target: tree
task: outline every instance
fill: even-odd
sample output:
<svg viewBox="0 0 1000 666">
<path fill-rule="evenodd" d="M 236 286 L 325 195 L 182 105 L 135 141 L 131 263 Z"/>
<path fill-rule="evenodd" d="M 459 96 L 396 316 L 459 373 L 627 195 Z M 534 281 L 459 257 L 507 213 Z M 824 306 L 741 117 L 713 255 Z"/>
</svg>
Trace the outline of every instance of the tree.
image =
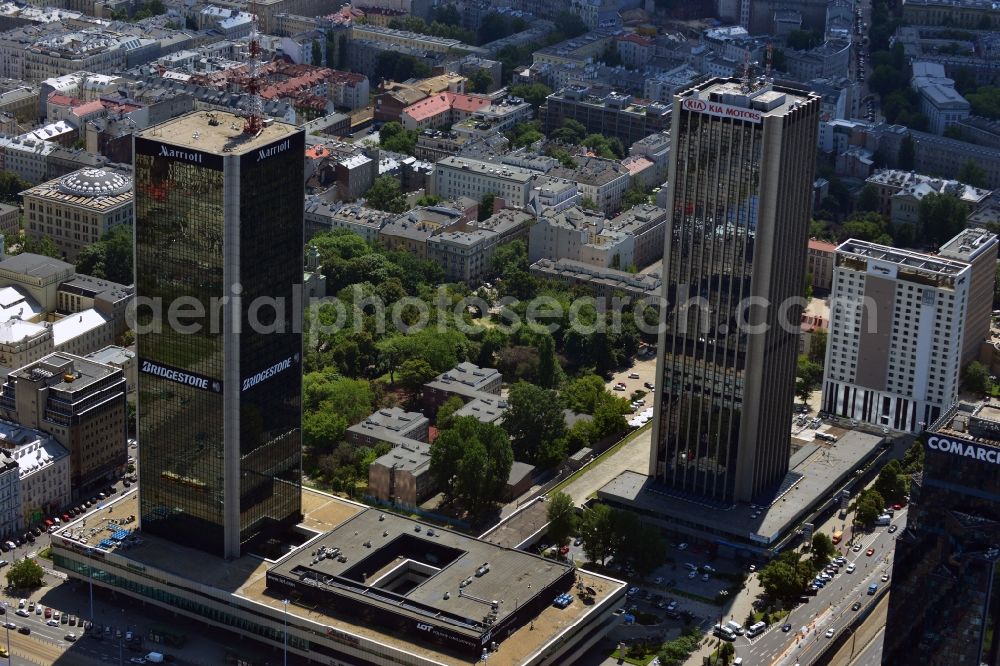
<svg viewBox="0 0 1000 666">
<path fill-rule="evenodd" d="M 558 382 L 560 369 L 555 357 L 555 342 L 550 334 L 545 333 L 540 335 L 537 345 L 539 351 L 538 384 L 544 388 L 554 388 Z"/>
<path fill-rule="evenodd" d="M 605 391 L 598 395 L 595 404 L 593 424 L 595 434 L 599 439 L 622 433 L 627 429 L 627 420 L 625 416 L 629 408 L 628 401 L 623 398 L 619 398 Z"/>
<path fill-rule="evenodd" d="M 560 396 L 563 405 L 567 408 L 579 413 L 593 414 L 598 400 L 598 396 L 606 392 L 604 380 L 600 376 L 592 374 L 586 374 L 569 381 L 562 389 Z"/>
<path fill-rule="evenodd" d="M 994 120 L 1000 119 L 1000 87 L 990 86 L 981 86 L 975 92 L 971 92 L 965 95 L 971 106 L 973 115 L 985 117 Z"/>
<path fill-rule="evenodd" d="M 622 211 L 628 210 L 637 205 L 649 203 L 649 197 L 648 193 L 638 186 L 634 186 L 626 192 L 623 200 Z"/>
<path fill-rule="evenodd" d="M 796 377 L 795 390 L 796 396 L 801 399 L 803 403 L 807 403 L 811 394 L 820 383 L 822 379 L 823 370 L 822 366 L 815 362 L 810 360 L 807 356 L 800 356 L 798 360 Z"/>
<path fill-rule="evenodd" d="M 478 519 L 502 496 L 514 460 L 511 445 L 506 433 L 496 425 L 481 422 L 473 417 L 455 418 L 451 427 L 441 432 L 430 447 L 430 473 L 446 496 L 460 501 L 471 515 Z"/>
<path fill-rule="evenodd" d="M 37 254 L 57 258 L 64 254 L 58 248 L 50 236 L 46 235 L 40 239 L 36 239 L 30 236 L 25 236 L 21 246 L 20 252 Z"/>
<path fill-rule="evenodd" d="M 903 468 L 898 460 L 891 460 L 883 467 L 872 487 L 885 499 L 887 503 L 896 503 L 902 501 L 907 492 L 907 486 L 906 477 L 903 473 Z"/>
<path fill-rule="evenodd" d="M 821 366 L 825 363 L 825 356 L 828 338 L 828 333 L 827 329 L 817 329 L 810 334 L 810 345 L 808 355 L 809 360 Z"/>
<path fill-rule="evenodd" d="M 493 193 L 485 193 L 482 198 L 479 205 L 477 218 L 479 221 L 483 221 L 493 215 L 495 196 Z"/>
<path fill-rule="evenodd" d="M 879 199 L 878 190 L 873 184 L 869 183 L 862 188 L 859 195 L 857 207 L 859 211 L 877 211 L 879 208 Z"/>
<path fill-rule="evenodd" d="M 979 394 L 985 394 L 989 390 L 990 382 L 988 368 L 982 363 L 978 361 L 973 361 L 963 369 L 962 378 L 962 385 L 965 390 Z"/>
<path fill-rule="evenodd" d="M 769 596 L 786 600 L 797 599 L 802 593 L 812 575 L 812 565 L 808 562 L 801 560 L 799 553 L 794 550 L 789 550 L 782 553 L 763 568 L 758 575 L 759 582 Z"/>
<path fill-rule="evenodd" d="M 580 518 L 580 534 L 584 552 L 592 562 L 599 562 L 603 565 L 606 560 L 612 553 L 614 512 L 612 508 L 602 503 L 597 503 L 585 509 Z"/>
<path fill-rule="evenodd" d="M 400 188 L 399 181 L 387 174 L 378 177 L 366 195 L 367 204 L 373 208 L 389 212 L 398 213 L 405 212 L 407 208 L 406 199 Z"/>
<path fill-rule="evenodd" d="M 664 554 L 666 550 L 666 542 L 657 530 L 647 528 L 639 530 L 638 537 L 634 544 L 634 548 L 631 552 L 631 556 L 634 563 L 636 573 L 644 578 L 654 572 L 664 561 Z"/>
<path fill-rule="evenodd" d="M 494 83 L 493 77 L 491 75 L 486 69 L 478 69 L 472 77 L 470 81 L 472 92 L 483 94 L 489 92 Z"/>
<path fill-rule="evenodd" d="M 508 396 L 508 409 L 504 416 L 503 427 L 510 434 L 516 458 L 543 467 L 550 467 L 561 462 L 562 453 L 556 443 L 560 441 L 565 432 L 565 419 L 555 392 L 522 381 L 515 384 L 510 388 Z"/>
<path fill-rule="evenodd" d="M 404 361 L 399 368 L 399 379 L 402 386 L 410 392 L 411 396 L 415 399 L 424 384 L 435 377 L 437 373 L 426 360 L 414 358 Z"/>
<path fill-rule="evenodd" d="M 560 127 L 553 131 L 551 138 L 555 140 L 570 144 L 579 144 L 587 135 L 586 127 L 580 122 L 570 118 L 565 118 Z"/>
<path fill-rule="evenodd" d="M 450 397 L 438 408 L 435 425 L 439 430 L 443 430 L 452 427 L 456 412 L 464 406 L 464 402 L 461 397 L 454 395 Z"/>
<path fill-rule="evenodd" d="M 510 87 L 510 94 L 516 97 L 522 98 L 536 108 L 545 103 L 547 97 L 552 94 L 552 89 L 541 83 L 533 83 L 531 84 L 523 84 L 515 85 Z"/>
<path fill-rule="evenodd" d="M 908 475 L 922 471 L 925 456 L 924 445 L 925 436 L 921 436 L 916 439 L 905 452 L 902 461 L 903 472 Z"/>
<path fill-rule="evenodd" d="M 406 130 L 398 121 L 391 121 L 383 125 L 379 131 L 379 138 L 380 146 L 386 150 L 410 155 L 414 155 L 418 134 L 416 130 Z"/>
<path fill-rule="evenodd" d="M 302 426 L 303 444 L 313 455 L 330 452 L 334 449 L 335 445 L 342 440 L 349 424 L 343 417 L 328 409 L 320 409 L 316 411 L 308 411 L 303 413 Z"/>
<path fill-rule="evenodd" d="M 786 41 L 789 48 L 796 50 L 807 50 L 817 47 L 822 41 L 822 35 L 812 31 L 800 30 L 793 30 L 788 36 Z"/>
<path fill-rule="evenodd" d="M 6 575 L 9 586 L 15 589 L 22 590 L 27 590 L 37 588 L 42 585 L 44 574 L 44 569 L 34 560 L 27 557 L 11 565 Z"/>
<path fill-rule="evenodd" d="M 812 540 L 812 556 L 813 564 L 816 569 L 820 569 L 828 563 L 836 553 L 836 549 L 832 541 L 830 536 L 822 532 L 814 532 Z"/>
<path fill-rule="evenodd" d="M 564 39 L 572 39 L 588 32 L 588 27 L 578 15 L 568 11 L 562 11 L 555 16 L 554 21 L 556 29 L 562 35 Z"/>
<path fill-rule="evenodd" d="M 79 273 L 128 285 L 134 283 L 133 266 L 133 229 L 131 225 L 119 225 L 109 229 L 99 241 L 83 248 L 77 257 L 77 269 Z"/>
<path fill-rule="evenodd" d="M 989 183 L 986 173 L 975 160 L 969 159 L 962 166 L 957 176 L 957 180 L 963 183 L 979 188 L 987 188 Z"/>
<path fill-rule="evenodd" d="M 891 238 L 888 232 L 888 220 L 881 214 L 875 212 L 853 213 L 842 226 L 840 237 L 841 242 L 848 239 L 864 240 L 882 244 L 891 244 Z"/>
<path fill-rule="evenodd" d="M 908 132 L 901 142 L 897 159 L 897 165 L 899 169 L 906 171 L 913 170 L 915 161 L 915 143 Z"/>
<path fill-rule="evenodd" d="M 855 517 L 855 521 L 867 528 L 870 528 L 878 517 L 882 514 L 886 505 L 883 496 L 873 488 L 864 490 L 859 496 L 856 504 Z"/>
<path fill-rule="evenodd" d="M 562 492 L 558 492 L 549 498 L 547 509 L 547 518 L 549 522 L 547 532 L 554 545 L 563 546 L 577 530 L 578 520 L 576 509 L 571 496 Z"/>
<path fill-rule="evenodd" d="M 918 209 L 918 217 L 923 237 L 935 244 L 942 244 L 953 237 L 965 227 L 968 211 L 968 207 L 958 197 L 951 193 L 939 194 L 932 192 L 921 199 Z"/>
</svg>

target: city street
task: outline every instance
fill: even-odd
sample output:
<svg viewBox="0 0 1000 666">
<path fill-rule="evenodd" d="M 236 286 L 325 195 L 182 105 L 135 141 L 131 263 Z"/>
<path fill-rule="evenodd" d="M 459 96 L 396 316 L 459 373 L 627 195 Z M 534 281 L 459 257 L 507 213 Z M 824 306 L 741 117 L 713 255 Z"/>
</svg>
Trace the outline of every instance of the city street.
<svg viewBox="0 0 1000 666">
<path fill-rule="evenodd" d="M 835 635 L 852 621 L 855 614 L 866 607 L 874 598 L 866 593 L 869 585 L 874 582 L 881 588 L 892 583 L 880 580 L 884 573 L 891 572 L 891 559 L 895 538 L 906 526 L 906 509 L 895 513 L 892 523 L 898 527 L 894 534 L 888 534 L 888 527 L 877 527 L 873 533 L 862 535 L 855 543 L 861 543 L 861 551 L 855 552 L 842 543 L 839 549 L 846 559 L 857 567 L 855 573 L 845 573 L 846 566 L 807 603 L 797 606 L 784 622 L 791 624 L 791 630 L 783 633 L 781 625 L 773 625 L 763 634 L 753 639 L 738 637 L 736 641 L 737 654 L 750 664 L 772 664 L 776 666 L 811 663 L 819 653 L 819 647 L 833 638 L 826 638 L 826 632 L 832 628 Z M 855 602 L 862 603 L 858 611 L 851 610 Z M 869 556 L 865 553 L 871 547 L 875 553 Z"/>
</svg>

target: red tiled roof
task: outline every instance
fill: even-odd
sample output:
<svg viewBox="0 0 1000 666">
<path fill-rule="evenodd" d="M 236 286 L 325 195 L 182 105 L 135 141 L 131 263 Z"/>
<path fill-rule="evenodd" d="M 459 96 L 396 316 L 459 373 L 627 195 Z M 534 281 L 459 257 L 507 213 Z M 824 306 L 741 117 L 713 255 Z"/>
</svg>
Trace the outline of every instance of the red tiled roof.
<svg viewBox="0 0 1000 666">
<path fill-rule="evenodd" d="M 442 92 L 410 105 L 402 111 L 418 122 L 425 120 L 454 109 L 468 113 L 472 113 L 483 109 L 492 103 L 488 97 L 447 92 Z"/>
<path fill-rule="evenodd" d="M 814 250 L 832 253 L 836 250 L 837 245 L 828 242 L 815 239 L 809 239 L 808 244 L 808 248 Z"/>
</svg>

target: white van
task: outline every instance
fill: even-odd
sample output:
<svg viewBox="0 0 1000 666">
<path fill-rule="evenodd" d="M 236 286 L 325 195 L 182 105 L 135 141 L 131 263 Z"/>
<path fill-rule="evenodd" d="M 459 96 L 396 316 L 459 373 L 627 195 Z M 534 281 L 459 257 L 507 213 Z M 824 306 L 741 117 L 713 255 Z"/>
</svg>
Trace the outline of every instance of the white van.
<svg viewBox="0 0 1000 666">
<path fill-rule="evenodd" d="M 744 627 L 740 624 L 732 620 L 727 622 L 724 626 L 730 630 L 730 631 L 738 636 L 744 634 Z"/>
<path fill-rule="evenodd" d="M 883 514 L 876 519 L 875 524 L 877 526 L 885 526 L 890 524 L 892 517 L 887 514 Z"/>
<path fill-rule="evenodd" d="M 729 628 L 722 625 L 716 624 L 713 629 L 713 634 L 718 637 L 728 641 L 735 641 L 736 636 Z"/>
<path fill-rule="evenodd" d="M 747 629 L 746 634 L 748 638 L 752 638 L 764 632 L 767 626 L 764 622 L 760 621 L 752 625 Z"/>
</svg>

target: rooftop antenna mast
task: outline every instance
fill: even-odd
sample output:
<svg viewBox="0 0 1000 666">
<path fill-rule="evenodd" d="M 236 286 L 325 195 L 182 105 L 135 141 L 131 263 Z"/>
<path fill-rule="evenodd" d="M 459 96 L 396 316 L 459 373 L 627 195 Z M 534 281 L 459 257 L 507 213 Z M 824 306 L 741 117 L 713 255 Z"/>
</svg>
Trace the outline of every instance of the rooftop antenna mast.
<svg viewBox="0 0 1000 666">
<path fill-rule="evenodd" d="M 750 78 L 750 53 L 748 49 L 745 55 L 743 71 L 741 83 L 741 92 L 748 95 L 752 90 Z"/>
<path fill-rule="evenodd" d="M 765 79 L 767 83 L 773 83 L 772 74 L 773 43 L 768 42 L 766 49 L 766 58 Z"/>
<path fill-rule="evenodd" d="M 245 86 L 246 91 L 250 96 L 250 102 L 243 130 L 244 134 L 254 137 L 260 134 L 263 128 L 263 106 L 260 94 L 262 88 L 260 70 L 260 56 L 262 51 L 259 38 L 256 2 L 251 0 L 250 7 L 252 20 L 249 38 L 249 60 L 250 74 Z"/>
</svg>

